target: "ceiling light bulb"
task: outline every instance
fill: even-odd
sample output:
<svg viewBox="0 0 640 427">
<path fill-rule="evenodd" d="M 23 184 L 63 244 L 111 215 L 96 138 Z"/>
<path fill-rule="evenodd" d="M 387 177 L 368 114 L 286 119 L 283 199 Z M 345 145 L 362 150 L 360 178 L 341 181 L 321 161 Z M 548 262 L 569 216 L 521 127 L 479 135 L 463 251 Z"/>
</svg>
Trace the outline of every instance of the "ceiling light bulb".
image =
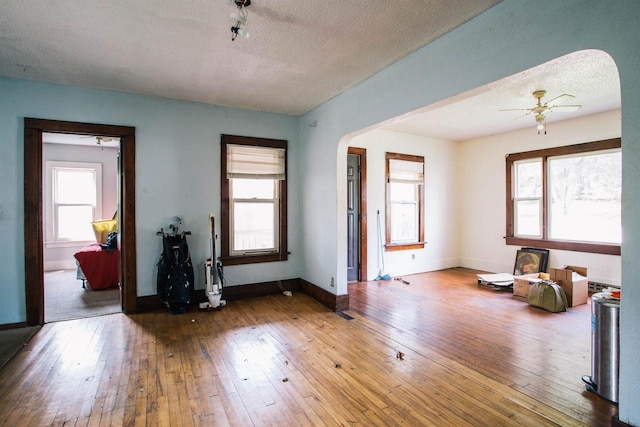
<svg viewBox="0 0 640 427">
<path fill-rule="evenodd" d="M 235 25 L 231 27 L 232 38 L 232 42 L 233 41 L 239 36 L 245 39 L 249 39 L 249 32 L 246 28 L 242 28 L 242 23 L 237 21 Z"/>
<path fill-rule="evenodd" d="M 538 113 L 537 115 L 536 113 L 535 119 L 537 123 L 537 126 L 538 134 L 542 133 L 540 132 L 544 130 L 545 130 L 545 118 L 544 114 L 540 113 Z M 546 130 L 545 133 L 546 135 Z"/>
</svg>

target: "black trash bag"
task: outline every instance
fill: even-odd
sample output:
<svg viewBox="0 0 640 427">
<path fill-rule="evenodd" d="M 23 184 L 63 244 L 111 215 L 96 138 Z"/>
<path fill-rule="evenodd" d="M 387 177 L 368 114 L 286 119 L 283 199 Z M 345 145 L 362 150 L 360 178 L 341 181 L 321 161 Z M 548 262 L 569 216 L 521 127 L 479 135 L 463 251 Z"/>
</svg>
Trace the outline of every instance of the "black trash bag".
<svg viewBox="0 0 640 427">
<path fill-rule="evenodd" d="M 109 233 L 105 243 L 100 244 L 100 246 L 104 251 L 111 252 L 115 251 L 117 248 L 117 233 L 118 232 L 114 231 Z"/>
</svg>

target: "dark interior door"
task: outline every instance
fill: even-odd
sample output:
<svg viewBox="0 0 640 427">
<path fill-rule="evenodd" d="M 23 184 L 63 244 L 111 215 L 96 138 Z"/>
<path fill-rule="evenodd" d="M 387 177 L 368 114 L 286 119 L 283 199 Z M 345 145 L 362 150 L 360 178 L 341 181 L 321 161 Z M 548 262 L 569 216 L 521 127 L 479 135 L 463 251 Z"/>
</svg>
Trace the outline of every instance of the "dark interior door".
<svg viewBox="0 0 640 427">
<path fill-rule="evenodd" d="M 359 280 L 360 246 L 360 189 L 360 156 L 349 154 L 347 162 L 347 219 L 348 241 L 347 281 L 355 281 Z"/>
</svg>

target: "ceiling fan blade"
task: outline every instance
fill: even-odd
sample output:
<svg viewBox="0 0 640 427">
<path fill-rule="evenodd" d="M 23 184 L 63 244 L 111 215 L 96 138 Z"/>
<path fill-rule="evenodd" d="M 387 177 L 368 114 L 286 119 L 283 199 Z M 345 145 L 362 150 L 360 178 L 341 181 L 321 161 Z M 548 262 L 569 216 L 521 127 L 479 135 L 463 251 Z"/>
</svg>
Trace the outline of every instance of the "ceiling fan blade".
<svg viewBox="0 0 640 427">
<path fill-rule="evenodd" d="M 555 106 L 550 106 L 548 107 L 548 111 L 569 112 L 573 112 L 579 110 L 581 107 L 581 105 L 553 105 Z"/>
<path fill-rule="evenodd" d="M 522 118 L 527 116 L 531 114 L 531 111 L 528 112 L 522 115 L 516 117 L 511 120 L 511 121 L 515 121 Z"/>
<path fill-rule="evenodd" d="M 114 140 L 117 138 L 116 137 L 97 135 L 87 135 L 85 136 L 81 136 L 80 139 L 94 139 L 105 142 L 109 142 Z"/>
<path fill-rule="evenodd" d="M 531 110 L 530 108 L 519 108 L 517 109 L 503 109 L 497 110 L 501 112 L 512 111 L 528 111 L 530 114 Z"/>
<path fill-rule="evenodd" d="M 545 102 L 545 105 L 548 105 L 554 101 L 563 97 L 567 97 L 574 98 L 576 97 L 570 94 L 562 94 L 552 99 Z"/>
</svg>

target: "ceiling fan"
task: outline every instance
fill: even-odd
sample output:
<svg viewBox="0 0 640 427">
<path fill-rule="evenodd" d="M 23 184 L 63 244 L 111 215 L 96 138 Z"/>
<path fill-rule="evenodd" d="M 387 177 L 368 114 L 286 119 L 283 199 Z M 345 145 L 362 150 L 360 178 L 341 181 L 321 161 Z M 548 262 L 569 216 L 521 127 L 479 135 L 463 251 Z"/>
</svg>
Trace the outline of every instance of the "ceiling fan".
<svg viewBox="0 0 640 427">
<path fill-rule="evenodd" d="M 105 136 L 95 135 L 91 135 L 89 136 L 80 137 L 82 138 L 80 139 L 95 138 L 97 146 L 98 145 L 102 145 L 103 142 L 110 142 L 120 138 Z"/>
<path fill-rule="evenodd" d="M 545 113 L 554 111 L 563 112 L 571 112 L 576 111 L 581 108 L 581 105 L 573 104 L 572 105 L 564 104 L 559 105 L 559 104 L 553 102 L 565 98 L 575 98 L 575 96 L 568 94 L 562 94 L 546 102 L 542 103 L 542 99 L 546 94 L 546 90 L 537 90 L 532 93 L 533 97 L 537 100 L 537 105 L 531 108 L 502 109 L 498 111 L 526 111 L 526 113 L 513 119 L 513 121 L 531 114 L 533 114 L 537 124 L 538 134 L 542 131 L 546 134 L 546 122 Z"/>
<path fill-rule="evenodd" d="M 120 138 L 105 136 L 95 136 L 97 145 L 102 145 L 103 142 L 110 142 Z"/>
<path fill-rule="evenodd" d="M 89 135 L 91 136 L 85 136 L 80 138 L 83 139 L 95 139 L 95 141 L 96 145 L 102 148 L 104 147 L 104 143 L 109 143 L 109 142 L 118 140 L 118 142 L 120 138 L 116 137 L 97 135 Z"/>
</svg>

